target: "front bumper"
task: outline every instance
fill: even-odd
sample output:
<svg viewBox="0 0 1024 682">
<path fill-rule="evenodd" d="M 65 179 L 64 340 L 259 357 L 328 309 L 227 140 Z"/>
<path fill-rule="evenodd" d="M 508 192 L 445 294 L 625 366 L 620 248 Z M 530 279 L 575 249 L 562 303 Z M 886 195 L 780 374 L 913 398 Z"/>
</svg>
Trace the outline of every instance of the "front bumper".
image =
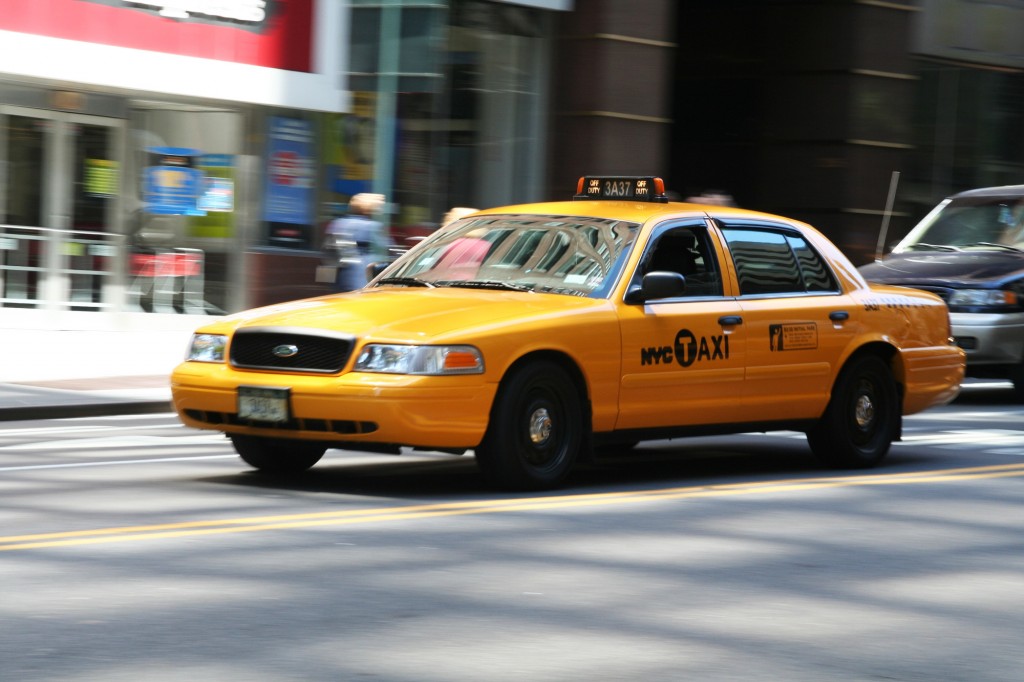
<svg viewBox="0 0 1024 682">
<path fill-rule="evenodd" d="M 183 422 L 190 427 L 218 430 L 226 433 L 347 443 L 446 449 L 469 449 L 478 445 L 486 429 L 497 385 L 484 381 L 482 375 L 432 377 L 355 373 L 327 376 L 237 371 L 223 365 L 187 362 L 179 366 L 171 376 L 172 403 Z M 238 418 L 238 386 L 288 388 L 290 420 L 279 424 L 247 423 Z"/>
<path fill-rule="evenodd" d="M 1024 313 L 995 314 L 991 313 L 964 313 L 950 312 L 950 318 L 952 333 L 958 345 L 965 350 L 968 366 L 993 365 L 1016 365 L 1024 361 Z"/>
</svg>

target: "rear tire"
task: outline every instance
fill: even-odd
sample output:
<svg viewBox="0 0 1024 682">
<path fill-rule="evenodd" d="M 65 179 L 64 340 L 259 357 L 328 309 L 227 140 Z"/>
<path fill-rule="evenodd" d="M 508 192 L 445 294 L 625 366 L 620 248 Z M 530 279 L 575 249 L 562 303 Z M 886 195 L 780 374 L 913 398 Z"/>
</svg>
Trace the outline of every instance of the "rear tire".
<svg viewBox="0 0 1024 682">
<path fill-rule="evenodd" d="M 1013 385 L 1014 396 L 1018 402 L 1024 402 L 1024 361 L 1011 368 L 1008 377 Z"/>
<path fill-rule="evenodd" d="M 889 366 L 877 356 L 865 355 L 851 360 L 841 372 L 834 387 L 830 401 L 822 418 L 807 434 L 809 445 L 817 458 L 828 466 L 839 468 L 865 468 L 877 465 L 887 454 L 892 442 L 899 434 L 902 413 L 897 386 Z"/>
<path fill-rule="evenodd" d="M 285 439 L 239 435 L 230 435 L 232 444 L 239 455 L 247 464 L 263 472 L 277 474 L 296 473 L 307 470 L 318 462 L 326 452 L 326 447 L 313 442 Z"/>
<path fill-rule="evenodd" d="M 584 441 L 584 417 L 580 395 L 567 372 L 554 362 L 532 362 L 515 370 L 503 380 L 491 411 L 490 422 L 483 440 L 476 450 L 476 461 L 485 479 L 490 485 L 511 490 L 540 490 L 554 488 L 561 484 L 571 471 Z"/>
</svg>

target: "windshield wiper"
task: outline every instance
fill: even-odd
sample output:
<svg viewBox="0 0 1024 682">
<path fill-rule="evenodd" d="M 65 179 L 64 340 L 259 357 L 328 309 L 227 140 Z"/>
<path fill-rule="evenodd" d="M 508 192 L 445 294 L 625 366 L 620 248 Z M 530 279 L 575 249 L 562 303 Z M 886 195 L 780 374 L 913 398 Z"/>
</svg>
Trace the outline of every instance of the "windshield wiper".
<svg viewBox="0 0 1024 682">
<path fill-rule="evenodd" d="M 402 285 L 414 287 L 419 287 L 434 288 L 435 284 L 413 277 L 388 277 L 379 281 L 378 284 L 389 284 Z"/>
<path fill-rule="evenodd" d="M 934 250 L 945 251 L 960 251 L 961 249 L 955 246 L 949 245 L 941 245 L 919 242 L 907 246 L 910 249 Z"/>
<path fill-rule="evenodd" d="M 493 289 L 532 292 L 533 287 L 503 281 L 493 280 L 448 280 L 437 283 L 444 286 L 485 289 Z"/>
<path fill-rule="evenodd" d="M 1012 245 L 989 242 L 981 241 L 983 242 L 976 242 L 964 245 L 965 248 L 968 247 L 980 246 L 985 247 L 991 247 L 1018 252 L 1024 252 L 1024 250 L 1021 249 Z"/>
</svg>

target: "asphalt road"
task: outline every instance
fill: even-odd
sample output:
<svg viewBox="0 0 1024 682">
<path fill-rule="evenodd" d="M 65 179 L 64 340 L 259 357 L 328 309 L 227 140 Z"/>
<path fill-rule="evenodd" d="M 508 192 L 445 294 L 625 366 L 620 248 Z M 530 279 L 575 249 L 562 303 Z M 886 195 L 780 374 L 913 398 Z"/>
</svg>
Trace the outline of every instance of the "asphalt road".
<svg viewBox="0 0 1024 682">
<path fill-rule="evenodd" d="M 650 443 L 580 470 L 566 490 L 538 495 L 497 494 L 482 487 L 471 457 L 437 455 L 393 457 L 335 452 L 304 475 L 273 482 L 247 470 L 222 436 L 180 428 L 170 414 L 0 423 L 0 680 L 118 681 L 123 680 L 387 680 L 417 682 L 507 680 L 1021 680 L 1024 610 L 1024 410 L 1001 388 L 974 387 L 951 406 L 906 419 L 905 438 L 878 470 L 840 473 L 819 468 L 799 434 L 749 435 Z"/>
</svg>

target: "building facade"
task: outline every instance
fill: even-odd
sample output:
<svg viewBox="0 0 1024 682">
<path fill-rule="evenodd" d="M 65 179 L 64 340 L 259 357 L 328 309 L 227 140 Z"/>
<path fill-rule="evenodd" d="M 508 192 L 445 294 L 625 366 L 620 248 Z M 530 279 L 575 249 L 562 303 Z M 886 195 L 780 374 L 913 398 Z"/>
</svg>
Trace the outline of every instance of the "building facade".
<svg viewBox="0 0 1024 682">
<path fill-rule="evenodd" d="M 857 263 L 867 262 L 888 248 L 945 195 L 971 187 L 1024 183 L 1024 2 L 1017 0 L 733 0 L 679 3 L 670 176 L 687 194 L 715 187 L 733 194 L 740 205 L 797 217 L 820 228 Z"/>
<path fill-rule="evenodd" d="M 192 326 L 191 316 L 220 315 L 263 304 L 326 292 L 314 278 L 324 228 L 358 191 L 377 191 L 389 198 L 384 220 L 402 236 L 429 231 L 453 205 L 481 206 L 536 199 L 543 181 L 553 15 L 571 8 L 570 0 L 376 0 L 36 0 L 7 7 L 0 15 L 0 319 L 0 325 L 118 326 L 171 315 Z"/>
</svg>

